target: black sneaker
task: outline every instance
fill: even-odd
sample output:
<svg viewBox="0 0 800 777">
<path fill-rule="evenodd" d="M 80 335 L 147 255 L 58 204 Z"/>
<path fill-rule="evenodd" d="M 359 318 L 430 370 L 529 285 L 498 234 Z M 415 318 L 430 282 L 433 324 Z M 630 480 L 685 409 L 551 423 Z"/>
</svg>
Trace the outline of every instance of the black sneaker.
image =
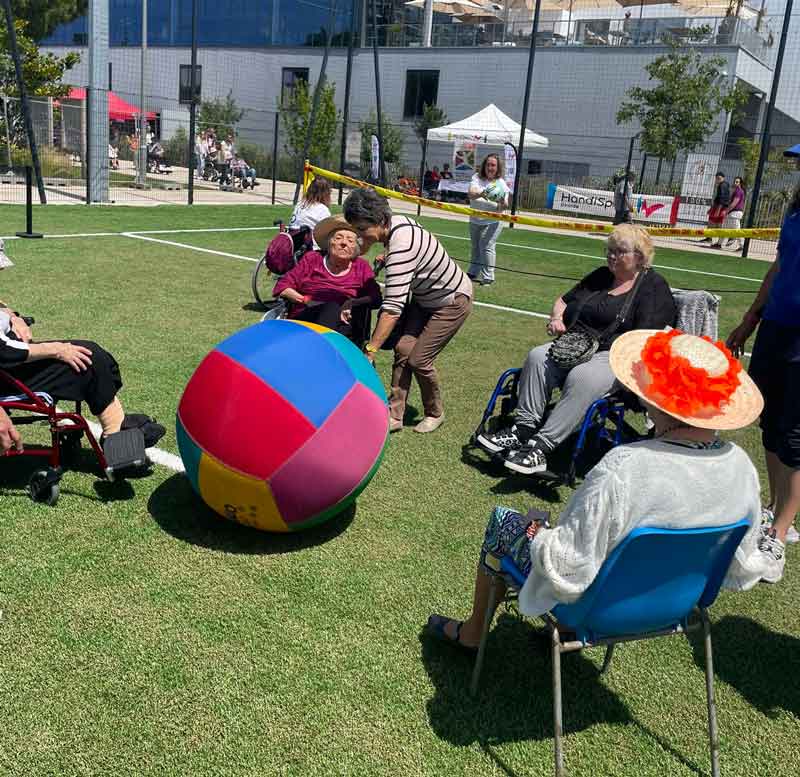
<svg viewBox="0 0 800 777">
<path fill-rule="evenodd" d="M 122 430 L 139 429 L 142 431 L 147 448 L 155 446 L 160 439 L 165 435 L 166 429 L 154 419 L 144 414 L 133 413 L 125 415 L 121 428 Z"/>
<path fill-rule="evenodd" d="M 508 428 L 501 429 L 493 434 L 485 433 L 478 436 L 477 441 L 483 448 L 492 453 L 501 453 L 509 450 L 518 449 L 522 444 L 517 432 L 518 428 L 515 424 Z"/>
<path fill-rule="evenodd" d="M 545 454 L 542 448 L 537 443 L 533 441 L 516 450 L 511 452 L 506 459 L 505 466 L 512 471 L 528 475 L 547 470 L 547 462 Z"/>
</svg>

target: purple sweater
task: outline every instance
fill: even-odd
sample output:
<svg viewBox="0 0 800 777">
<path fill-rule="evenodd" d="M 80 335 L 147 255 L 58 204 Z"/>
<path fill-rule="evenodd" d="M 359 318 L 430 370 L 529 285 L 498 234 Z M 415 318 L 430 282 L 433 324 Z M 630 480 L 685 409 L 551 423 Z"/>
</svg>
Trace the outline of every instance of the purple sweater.
<svg viewBox="0 0 800 777">
<path fill-rule="evenodd" d="M 322 254 L 316 251 L 311 251 L 306 253 L 298 264 L 291 270 L 280 278 L 273 289 L 273 296 L 278 297 L 285 289 L 293 289 L 304 296 L 309 294 L 315 302 L 336 302 L 342 305 L 346 300 L 367 296 L 371 297 L 371 306 L 376 308 L 381 305 L 382 295 L 371 268 L 367 261 L 360 257 L 354 259 L 347 275 L 333 276 L 326 268 Z M 291 305 L 290 317 L 296 316 L 304 309 L 304 305 Z"/>
</svg>

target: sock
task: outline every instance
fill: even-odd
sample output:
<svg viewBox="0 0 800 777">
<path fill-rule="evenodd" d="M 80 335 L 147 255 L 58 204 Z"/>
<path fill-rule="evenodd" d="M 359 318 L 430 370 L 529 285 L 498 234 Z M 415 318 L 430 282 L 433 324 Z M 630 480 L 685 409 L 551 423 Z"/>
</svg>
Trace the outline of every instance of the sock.
<svg viewBox="0 0 800 777">
<path fill-rule="evenodd" d="M 536 428 L 528 425 L 517 423 L 516 428 L 516 434 L 522 444 L 527 444 L 536 436 Z"/>
</svg>

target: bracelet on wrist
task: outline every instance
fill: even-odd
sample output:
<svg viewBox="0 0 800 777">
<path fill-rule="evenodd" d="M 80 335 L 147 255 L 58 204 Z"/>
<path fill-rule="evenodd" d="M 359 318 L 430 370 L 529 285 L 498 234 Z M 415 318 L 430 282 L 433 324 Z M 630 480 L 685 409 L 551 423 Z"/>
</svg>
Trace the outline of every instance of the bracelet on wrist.
<svg viewBox="0 0 800 777">
<path fill-rule="evenodd" d="M 367 342 L 364 347 L 364 351 L 367 353 L 372 354 L 376 354 L 379 349 L 373 345 L 371 343 Z"/>
</svg>

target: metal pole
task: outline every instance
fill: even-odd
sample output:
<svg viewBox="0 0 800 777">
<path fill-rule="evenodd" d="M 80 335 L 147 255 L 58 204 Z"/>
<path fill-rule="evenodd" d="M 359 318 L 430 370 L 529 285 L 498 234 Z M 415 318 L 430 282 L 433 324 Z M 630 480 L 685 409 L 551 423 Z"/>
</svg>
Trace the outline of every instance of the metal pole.
<svg viewBox="0 0 800 777">
<path fill-rule="evenodd" d="M 428 143 L 427 134 L 423 141 L 422 157 L 420 166 L 419 183 L 418 188 L 419 196 L 424 197 L 423 183 L 426 164 L 427 149 Z M 421 213 L 421 204 L 417 203 L 417 216 L 419 217 Z"/>
<path fill-rule="evenodd" d="M 146 186 L 147 157 L 145 103 L 145 72 L 147 41 L 147 16 L 148 0 L 142 0 L 142 29 L 140 71 L 140 110 L 139 133 L 139 160 L 137 182 L 142 187 Z"/>
<path fill-rule="evenodd" d="M 648 154 L 645 152 L 643 156 L 641 169 L 639 178 L 638 187 L 639 191 L 643 190 L 642 189 L 644 179 L 645 171 L 646 166 L 648 161 Z"/>
<path fill-rule="evenodd" d="M 8 35 L 8 42 L 10 51 L 14 64 L 22 111 L 34 169 L 36 174 L 37 187 L 41 204 L 47 204 L 46 195 L 42 178 L 40 160 L 30 112 L 30 107 L 25 88 L 21 61 L 15 31 L 13 14 L 9 0 L 2 0 L 4 8 Z"/>
<path fill-rule="evenodd" d="M 92 181 L 92 164 L 93 160 L 91 136 L 93 126 L 91 112 L 94 107 L 94 97 L 93 90 L 87 87 L 86 91 L 85 106 L 86 113 L 85 128 L 85 154 L 84 165 L 86 174 L 85 183 L 85 201 L 88 206 L 92 203 L 93 190 Z"/>
<path fill-rule="evenodd" d="M 778 49 L 769 102 L 767 109 L 761 141 L 760 153 L 745 228 L 752 228 L 754 224 L 763 175 L 769 152 L 771 124 L 776 101 L 789 27 L 791 19 L 793 0 L 787 0 L 780 41 Z M 750 238 L 746 238 L 744 242 L 742 256 L 747 259 L 750 243 Z"/>
<path fill-rule="evenodd" d="M 189 145 L 188 198 L 188 204 L 192 205 L 194 201 L 194 176 L 197 165 L 196 154 L 196 122 L 197 102 L 196 97 L 197 43 L 198 0 L 192 0 L 191 36 L 191 54 L 190 97 Z"/>
<path fill-rule="evenodd" d="M 332 35 L 335 22 L 335 14 L 336 0 L 331 0 L 328 26 L 325 32 L 325 47 L 319 77 L 315 89 L 311 111 L 308 121 L 301 160 L 293 199 L 293 203 L 297 205 L 304 175 L 304 165 L 309 156 L 312 139 L 313 131 L 326 78 L 326 73 Z"/>
<path fill-rule="evenodd" d="M 8 99 L 6 95 L 2 95 L 4 117 L 4 121 L 6 130 L 7 162 L 8 169 L 6 174 L 13 174 L 13 164 L 10 137 L 10 130 L 8 113 L 7 102 Z"/>
<path fill-rule="evenodd" d="M 280 112 L 276 110 L 274 130 L 272 169 L 272 181 L 271 204 L 275 206 L 276 200 L 276 186 L 277 168 L 278 148 L 279 128 Z"/>
<path fill-rule="evenodd" d="M 26 197 L 26 232 L 16 232 L 17 237 L 24 238 L 42 238 L 43 234 L 33 232 L 32 225 L 33 221 L 32 212 L 32 171 L 30 166 L 25 166 Z"/>
<path fill-rule="evenodd" d="M 634 148 L 635 141 L 639 136 L 638 134 L 631 137 L 629 147 L 629 151 L 627 159 L 626 166 L 625 175 L 626 185 L 631 172 L 631 167 Z"/>
<path fill-rule="evenodd" d="M 375 78 L 376 100 L 377 128 L 377 133 L 379 145 L 379 169 L 380 179 L 379 183 L 384 184 L 386 180 L 384 156 L 382 112 L 379 64 L 376 0 L 372 0 L 371 6 L 372 14 L 373 42 L 373 55 Z"/>
<path fill-rule="evenodd" d="M 342 137 L 340 157 L 340 173 L 344 173 L 346 158 L 347 136 L 349 117 L 350 99 L 352 75 L 352 70 L 357 18 L 359 11 L 359 0 L 353 0 L 350 32 L 348 45 L 344 101 L 342 125 Z M 338 191 L 338 204 L 342 205 L 343 193 L 343 185 L 339 182 Z"/>
<path fill-rule="evenodd" d="M 517 150 L 518 154 L 512 198 L 511 215 L 516 213 L 519 194 L 519 188 L 524 155 L 525 141 L 525 136 L 527 129 L 527 118 L 532 85 L 532 78 L 535 58 L 536 42 L 536 37 L 538 30 L 541 4 L 541 0 L 536 0 L 532 28 L 524 98 L 520 130 L 520 138 Z"/>
<path fill-rule="evenodd" d="M 425 0 L 423 12 L 422 41 L 422 46 L 428 48 L 432 46 L 432 32 L 433 10 L 433 0 Z M 506 19 L 507 21 L 508 5 L 506 2 Z"/>
</svg>

